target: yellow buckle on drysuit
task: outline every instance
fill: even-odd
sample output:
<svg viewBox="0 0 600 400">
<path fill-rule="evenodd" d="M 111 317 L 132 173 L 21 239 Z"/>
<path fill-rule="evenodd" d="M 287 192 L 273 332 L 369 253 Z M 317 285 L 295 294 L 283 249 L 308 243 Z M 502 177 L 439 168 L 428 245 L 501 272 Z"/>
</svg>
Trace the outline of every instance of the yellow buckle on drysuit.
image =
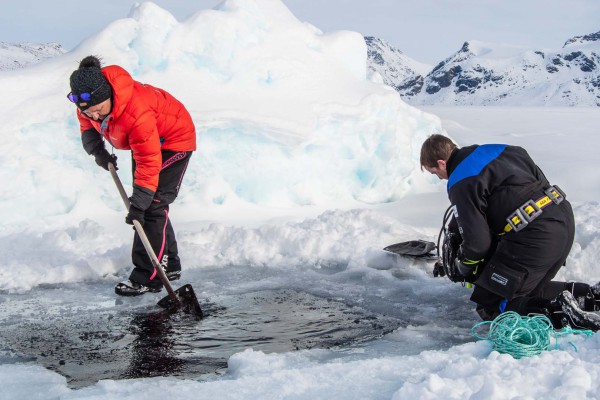
<svg viewBox="0 0 600 400">
<path fill-rule="evenodd" d="M 508 223 L 505 227 L 501 235 L 509 232 L 513 230 L 517 232 L 523 229 L 531 222 L 535 219 L 542 213 L 542 209 L 551 204 L 560 204 L 565 199 L 566 195 L 558 186 L 554 185 L 544 191 L 545 195 L 537 200 L 535 201 L 529 200 L 518 208 L 506 219 Z"/>
</svg>

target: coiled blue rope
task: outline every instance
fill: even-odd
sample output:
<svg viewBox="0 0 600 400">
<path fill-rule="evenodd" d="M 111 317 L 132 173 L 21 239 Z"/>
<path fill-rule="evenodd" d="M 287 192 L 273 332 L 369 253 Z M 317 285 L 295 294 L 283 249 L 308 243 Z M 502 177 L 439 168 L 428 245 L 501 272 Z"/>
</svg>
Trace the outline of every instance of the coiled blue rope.
<svg viewBox="0 0 600 400">
<path fill-rule="evenodd" d="M 503 354 L 509 354 L 518 360 L 523 357 L 536 355 L 550 348 L 552 339 L 556 340 L 554 349 L 558 347 L 558 338 L 568 334 L 584 334 L 588 336 L 592 335 L 594 332 L 590 330 L 575 330 L 568 327 L 555 331 L 549 318 L 544 315 L 536 314 L 529 316 L 522 316 L 515 312 L 509 311 L 501 314 L 492 321 L 485 321 L 474 325 L 471 329 L 471 333 L 476 339 L 490 341 L 493 345 L 493 349 Z M 489 325 L 489 330 L 487 335 L 483 336 L 475 332 L 484 325 Z"/>
</svg>

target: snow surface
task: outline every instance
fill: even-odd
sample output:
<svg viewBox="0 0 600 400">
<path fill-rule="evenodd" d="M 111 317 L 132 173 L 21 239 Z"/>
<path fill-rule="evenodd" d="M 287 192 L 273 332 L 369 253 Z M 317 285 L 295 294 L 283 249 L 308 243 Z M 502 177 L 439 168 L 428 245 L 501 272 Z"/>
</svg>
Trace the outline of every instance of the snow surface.
<svg viewBox="0 0 600 400">
<path fill-rule="evenodd" d="M 12 70 L 21 68 L 38 63 L 43 60 L 65 53 L 66 51 L 59 43 L 23 43 L 15 44 L 0 42 L 0 71 L 7 70 Z"/>
<path fill-rule="evenodd" d="M 7 95 L 0 97 L 1 142 L 0 179 L 5 187 L 0 196 L 0 248 L 6 256 L 0 268 L 0 290 L 14 298 L 49 286 L 94 282 L 104 296 L 129 273 L 130 228 L 123 223 L 124 212 L 112 180 L 82 149 L 73 107 L 66 99 L 68 76 L 86 54 L 99 54 L 106 64 L 119 63 L 138 79 L 167 89 L 187 105 L 198 128 L 199 149 L 192 159 L 180 196 L 170 212 L 177 231 L 184 268 L 202 299 L 222 292 L 289 286 L 390 312 L 413 301 L 412 323 L 381 338 L 350 349 L 317 349 L 274 354 L 248 349 L 230 357 L 226 375 L 196 379 L 150 378 L 131 380 L 105 380 L 83 389 L 69 389 L 65 378 L 32 362 L 6 362 L 0 365 L 1 399 L 162 399 L 166 396 L 181 399 L 417 399 L 595 398 L 600 389 L 600 337 L 569 337 L 557 350 L 520 360 L 493 352 L 487 342 L 475 342 L 413 354 L 405 348 L 428 338 L 427 332 L 468 336 L 468 327 L 478 322 L 473 311 L 465 312 L 464 323 L 448 326 L 445 308 L 418 308 L 428 297 L 447 298 L 449 308 L 469 310 L 467 290 L 444 279 L 433 279 L 429 268 L 407 259 L 381 266 L 382 246 L 409 239 L 435 239 L 447 201 L 444 184 L 418 169 L 418 152 L 425 136 L 446 131 L 461 144 L 501 142 L 526 146 L 552 182 L 561 186 L 574 204 L 577 226 L 576 244 L 559 278 L 597 282 L 600 274 L 595 266 L 600 254 L 600 213 L 598 209 L 598 176 L 594 164 L 600 115 L 597 109 L 473 108 L 427 108 L 428 113 L 406 105 L 392 89 L 366 78 L 366 49 L 362 36 L 351 32 L 323 33 L 311 25 L 299 22 L 279 0 L 227 0 L 214 10 L 201 11 L 182 23 L 150 2 L 134 7 L 129 18 L 118 20 L 68 53 L 20 71 L 0 72 L 0 86 Z M 121 178 L 130 185 L 128 153 L 118 151 Z M 211 279 L 201 280 L 205 270 Z M 106 301 L 97 307 L 113 307 Z"/>
</svg>

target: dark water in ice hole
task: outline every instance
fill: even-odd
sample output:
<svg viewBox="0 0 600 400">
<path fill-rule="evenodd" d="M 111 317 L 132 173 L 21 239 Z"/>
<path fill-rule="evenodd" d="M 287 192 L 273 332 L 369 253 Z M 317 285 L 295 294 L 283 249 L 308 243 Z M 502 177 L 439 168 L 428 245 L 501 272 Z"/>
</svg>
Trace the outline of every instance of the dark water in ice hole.
<svg viewBox="0 0 600 400">
<path fill-rule="evenodd" d="M 184 314 L 170 315 L 155 306 L 122 310 L 117 307 L 94 307 L 93 303 L 85 304 L 83 310 L 75 305 L 65 306 L 61 303 L 67 295 L 61 294 L 54 298 L 29 296 L 15 302 L 14 295 L 0 295 L 0 302 L 2 329 L 0 335 L 0 363 L 19 361 L 33 361 L 66 377 L 70 387 L 77 388 L 91 385 L 102 379 L 118 379 L 160 376 L 195 377 L 204 374 L 222 373 L 226 370 L 228 357 L 247 348 L 269 352 L 283 352 L 301 349 L 343 347 L 371 339 L 392 331 L 403 323 L 397 318 L 381 315 L 337 301 L 314 296 L 305 292 L 289 289 L 279 289 L 224 296 L 214 303 L 200 300 L 206 317 L 199 322 Z M 13 355 L 3 361 L 1 353 Z"/>
</svg>

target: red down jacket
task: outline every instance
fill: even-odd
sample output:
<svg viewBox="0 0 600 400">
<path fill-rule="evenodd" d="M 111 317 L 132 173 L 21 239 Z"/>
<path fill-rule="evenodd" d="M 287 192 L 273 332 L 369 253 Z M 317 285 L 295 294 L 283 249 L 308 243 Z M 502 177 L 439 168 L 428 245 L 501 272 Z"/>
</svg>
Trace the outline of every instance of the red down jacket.
<svg viewBox="0 0 600 400">
<path fill-rule="evenodd" d="M 102 72 L 112 87 L 113 93 L 111 115 L 104 121 L 106 126 L 102 127 L 102 121 L 94 121 L 78 110 L 77 114 L 82 132 L 93 128 L 103 136 L 114 148 L 131 151 L 136 164 L 134 175 L 134 184 L 156 192 L 162 161 L 161 150 L 184 151 L 194 151 L 196 147 L 196 138 L 195 127 L 189 113 L 181 102 L 162 89 L 135 81 L 127 71 L 115 65 L 102 68 Z"/>
</svg>

